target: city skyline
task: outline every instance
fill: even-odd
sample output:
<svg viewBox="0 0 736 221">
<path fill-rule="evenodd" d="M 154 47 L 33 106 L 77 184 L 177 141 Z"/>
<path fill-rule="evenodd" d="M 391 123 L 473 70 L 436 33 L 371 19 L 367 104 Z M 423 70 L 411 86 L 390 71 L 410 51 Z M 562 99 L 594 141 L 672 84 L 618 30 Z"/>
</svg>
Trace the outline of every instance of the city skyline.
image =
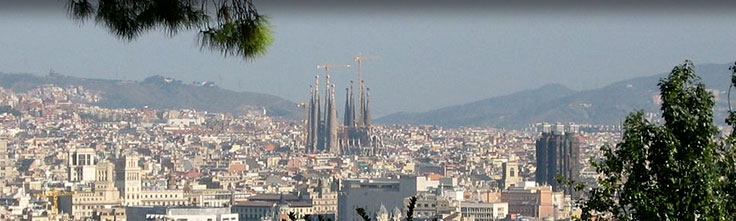
<svg viewBox="0 0 736 221">
<path fill-rule="evenodd" d="M 732 111 L 731 92 L 736 89 L 736 28 L 736 2 L 647 1 L 585 2 L 579 0 L 510 2 L 468 0 L 448 1 L 240 0 L 62 0 L 52 2 L 12 0 L 0 5 L 0 52 L 0 220 L 25 221 L 174 221 L 477 221 L 616 220 L 736 220 L 736 111 Z"/>
<path fill-rule="evenodd" d="M 523 8 L 506 11 L 488 6 L 473 10 L 460 8 L 439 12 L 388 10 L 381 12 L 357 9 L 338 12 L 329 9 L 300 11 L 264 3 L 260 10 L 271 18 L 276 39 L 269 53 L 250 62 L 234 57 L 223 58 L 216 53 L 201 51 L 191 31 L 182 32 L 172 38 L 163 33 L 149 33 L 136 40 L 129 42 L 117 39 L 92 22 L 79 24 L 64 15 L 63 3 L 58 3 L 61 7 L 51 8 L 46 12 L 8 11 L 1 14 L 0 27 L 7 30 L 15 30 L 15 35 L 0 35 L 0 41 L 13 43 L 2 45 L 0 52 L 4 73 L 31 73 L 43 75 L 51 69 L 66 75 L 109 79 L 140 80 L 152 75 L 159 74 L 186 81 L 212 81 L 227 89 L 273 94 L 298 103 L 306 99 L 301 90 L 317 71 L 313 66 L 323 63 L 349 63 L 359 53 L 381 57 L 365 63 L 365 79 L 375 86 L 374 116 L 382 116 L 400 111 L 419 112 L 534 88 L 550 83 L 559 83 L 576 90 L 596 88 L 620 80 L 661 73 L 685 59 L 691 59 L 699 63 L 729 63 L 736 48 L 729 39 L 736 36 L 736 31 L 724 28 L 735 25 L 731 14 L 722 9 L 695 7 L 691 10 L 683 8 L 669 10 L 659 9 L 645 12 L 625 8 L 618 12 L 593 7 L 578 11 L 554 8 L 548 10 Z M 355 68 L 335 71 L 334 81 L 342 85 L 355 78 Z M 339 92 L 336 99 L 344 100 Z M 58 46 L 55 41 L 67 42 Z"/>
</svg>

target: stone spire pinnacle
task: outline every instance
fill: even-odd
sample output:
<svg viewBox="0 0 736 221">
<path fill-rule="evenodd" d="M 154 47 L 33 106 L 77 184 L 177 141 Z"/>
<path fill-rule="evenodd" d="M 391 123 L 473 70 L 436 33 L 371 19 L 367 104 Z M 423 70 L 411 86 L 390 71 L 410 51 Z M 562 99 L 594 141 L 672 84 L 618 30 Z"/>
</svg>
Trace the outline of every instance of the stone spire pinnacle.
<svg viewBox="0 0 736 221">
<path fill-rule="evenodd" d="M 370 88 L 367 88 L 366 91 L 366 98 L 364 106 L 363 121 L 363 123 L 365 127 L 369 127 L 371 124 L 371 118 L 369 105 L 370 95 Z"/>
<path fill-rule="evenodd" d="M 353 88 L 353 81 L 350 81 L 350 87 L 346 89 L 346 98 L 344 120 L 344 126 L 354 126 L 356 125 L 356 121 L 355 102 Z"/>
<path fill-rule="evenodd" d="M 329 109 L 327 110 L 328 114 L 327 119 L 328 123 L 327 123 L 325 128 L 328 130 L 326 138 L 327 140 L 325 148 L 328 151 L 334 153 L 339 153 L 339 147 L 337 137 L 337 128 L 338 126 L 336 109 L 334 92 L 335 88 L 334 84 L 330 85 Z"/>
<path fill-rule="evenodd" d="M 364 120 L 363 122 L 364 116 L 365 105 L 364 104 L 365 102 L 364 81 L 360 79 L 358 91 L 359 89 L 359 101 L 358 105 L 359 107 L 357 115 L 357 122 L 356 122 L 358 126 L 363 126 L 364 124 Z"/>
<path fill-rule="evenodd" d="M 321 120 L 319 93 L 319 77 L 320 76 L 316 75 L 314 84 L 311 89 L 311 96 L 309 104 L 308 119 L 308 128 L 307 132 L 308 134 L 306 151 L 312 153 L 318 149 L 320 133 L 321 133 L 319 127 Z"/>
<path fill-rule="evenodd" d="M 351 121 L 351 111 L 350 102 L 351 104 L 350 90 L 349 88 L 345 88 L 346 91 L 345 96 L 346 96 L 345 103 L 345 108 L 343 116 L 343 125 L 347 127 L 347 126 L 351 126 L 352 122 Z"/>
</svg>

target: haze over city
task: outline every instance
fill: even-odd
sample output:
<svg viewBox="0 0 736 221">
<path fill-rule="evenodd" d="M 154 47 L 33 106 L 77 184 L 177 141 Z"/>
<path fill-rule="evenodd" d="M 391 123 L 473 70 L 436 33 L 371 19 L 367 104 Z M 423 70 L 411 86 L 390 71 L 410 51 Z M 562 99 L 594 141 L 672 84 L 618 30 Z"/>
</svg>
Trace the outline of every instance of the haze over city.
<svg viewBox="0 0 736 221">
<path fill-rule="evenodd" d="M 447 1 L 253 0 L 64 0 L 42 1 L 9 0 L 0 2 L 0 220 L 25 221 L 506 221 L 635 220 L 736 220 L 736 117 L 731 96 L 736 84 L 736 2 L 700 1 L 618 1 L 614 2 L 552 1 L 501 2 L 468 0 Z"/>
<path fill-rule="evenodd" d="M 729 62 L 736 54 L 735 31 L 736 15 L 725 9 L 719 9 L 712 4 L 657 8 L 609 7 L 602 6 L 554 7 L 511 6 L 487 4 L 474 8 L 470 4 L 447 8 L 425 7 L 400 7 L 395 9 L 376 3 L 377 8 L 316 2 L 303 9 L 266 2 L 258 10 L 270 18 L 276 40 L 266 55 L 248 62 L 236 57 L 222 58 L 217 52 L 201 51 L 194 31 L 187 31 L 171 37 L 161 32 L 150 32 L 130 42 L 118 39 L 91 21 L 81 25 L 67 17 L 60 0 L 56 9 L 35 10 L 22 7 L 18 10 L 6 9 L 0 15 L 0 28 L 11 31 L 0 35 L 0 72 L 46 74 L 52 69 L 65 75 L 95 78 L 138 80 L 157 74 L 185 81 L 212 81 L 227 89 L 273 94 L 295 102 L 305 101 L 308 85 L 315 74 L 320 73 L 314 65 L 327 63 L 350 64 L 353 57 L 359 54 L 376 56 L 381 58 L 365 62 L 365 79 L 373 89 L 375 116 L 380 116 L 402 111 L 419 112 L 511 93 L 551 83 L 559 83 L 576 90 L 590 89 L 638 76 L 647 76 L 666 72 L 670 67 L 688 58 L 700 64 Z M 333 81 L 343 86 L 356 77 L 356 69 L 334 69 Z M 343 100 L 343 94 L 338 93 L 338 100 Z"/>
</svg>

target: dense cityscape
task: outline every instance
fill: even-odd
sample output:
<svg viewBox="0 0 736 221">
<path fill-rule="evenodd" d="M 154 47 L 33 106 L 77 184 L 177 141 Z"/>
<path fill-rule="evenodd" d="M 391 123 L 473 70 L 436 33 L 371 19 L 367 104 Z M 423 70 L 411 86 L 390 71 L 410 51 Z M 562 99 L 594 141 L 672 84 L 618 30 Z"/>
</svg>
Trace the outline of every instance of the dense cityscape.
<svg viewBox="0 0 736 221">
<path fill-rule="evenodd" d="M 3 136 L 0 145 L 2 219 L 23 220 L 194 220 L 288 220 L 288 214 L 335 220 L 360 220 L 355 208 L 363 208 L 371 218 L 380 221 L 403 220 L 410 197 L 417 196 L 414 220 L 550 220 L 569 219 L 579 212 L 573 201 L 575 190 L 557 182 L 556 175 L 582 181 L 594 181 L 597 174 L 589 163 L 603 144 L 615 144 L 620 137 L 620 126 L 578 125 L 571 123 L 537 123 L 523 130 L 506 130 L 490 128 L 445 128 L 427 125 L 382 125 L 371 123 L 369 93 L 363 82 L 355 88 L 347 86 L 344 112 L 338 121 L 334 94 L 336 86 L 330 83 L 328 75 L 322 104 L 318 78 L 310 91 L 310 103 L 305 107 L 306 119 L 290 119 L 269 117 L 264 108 L 253 107 L 239 114 L 215 113 L 190 109 L 160 110 L 150 108 L 112 109 L 93 105 L 100 99 L 99 93 L 80 86 L 63 87 L 47 85 L 21 93 L 0 89 L 0 100 L 7 111 L 0 115 Z"/>
<path fill-rule="evenodd" d="M 84 0 L 29 1 L 0 2 L 0 82 L 0 221 L 531 221 L 736 220 L 736 106 L 731 95 L 736 88 L 735 30 L 736 2 L 710 1 L 685 2 L 611 1 L 424 1 Z"/>
</svg>

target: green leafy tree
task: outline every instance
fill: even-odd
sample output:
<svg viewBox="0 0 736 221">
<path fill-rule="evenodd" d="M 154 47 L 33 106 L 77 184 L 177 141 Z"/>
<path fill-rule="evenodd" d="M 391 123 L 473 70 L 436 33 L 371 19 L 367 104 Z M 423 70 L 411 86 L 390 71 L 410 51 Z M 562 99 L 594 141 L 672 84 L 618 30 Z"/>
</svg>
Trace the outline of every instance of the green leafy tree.
<svg viewBox="0 0 736 221">
<path fill-rule="evenodd" d="M 592 161 L 593 165 L 601 175 L 596 186 L 589 190 L 586 197 L 582 202 L 582 220 L 602 219 L 625 220 L 736 220 L 736 177 L 733 145 L 735 140 L 734 131 L 723 140 L 713 120 L 714 98 L 694 72 L 693 65 L 689 60 L 683 64 L 675 67 L 670 74 L 659 82 L 662 101 L 661 111 L 665 122 L 661 125 L 647 121 L 641 111 L 629 115 L 624 122 L 624 131 L 622 142 L 613 147 L 607 145 L 602 148 L 603 158 L 600 162 Z M 736 113 L 730 112 L 726 122 L 733 128 L 736 124 Z M 732 83 L 736 85 L 736 73 L 732 78 Z"/>
<path fill-rule="evenodd" d="M 287 215 L 289 219 L 288 221 L 297 221 L 298 219 L 298 217 L 296 213 L 292 211 L 293 212 L 289 212 Z M 288 220 L 282 219 L 282 221 L 286 221 Z"/>
<path fill-rule="evenodd" d="M 323 215 L 318 215 L 317 218 L 318 216 L 318 221 L 331 221 L 331 219 L 323 217 L 325 216 Z"/>
<path fill-rule="evenodd" d="M 82 22 L 92 19 L 97 23 L 105 27 L 113 34 L 122 39 L 130 41 L 144 33 L 153 30 L 162 30 L 173 35 L 183 30 L 198 29 L 201 48 L 220 52 L 224 55 L 239 56 L 245 59 L 251 59 L 266 53 L 268 47 L 273 41 L 268 20 L 265 16 L 258 13 L 251 0 L 68 0 L 68 12 L 71 17 Z"/>
<path fill-rule="evenodd" d="M 407 206 L 406 219 L 406 221 L 412 221 L 413 219 L 414 211 L 416 204 L 417 200 L 417 196 L 413 196 L 409 198 L 409 202 Z"/>
<path fill-rule="evenodd" d="M 371 221 L 371 219 L 367 214 L 365 209 L 358 207 L 360 208 L 356 208 L 356 211 L 359 216 L 365 221 Z"/>
</svg>

